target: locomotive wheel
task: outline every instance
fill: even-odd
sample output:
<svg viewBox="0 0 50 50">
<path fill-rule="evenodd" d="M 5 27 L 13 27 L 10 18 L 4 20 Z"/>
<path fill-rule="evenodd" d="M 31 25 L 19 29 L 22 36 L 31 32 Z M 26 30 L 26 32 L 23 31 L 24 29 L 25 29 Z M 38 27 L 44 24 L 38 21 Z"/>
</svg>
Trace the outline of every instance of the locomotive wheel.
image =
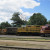
<svg viewBox="0 0 50 50">
<path fill-rule="evenodd" d="M 45 37 L 47 37 L 47 34 L 45 34 Z"/>
<path fill-rule="evenodd" d="M 45 37 L 45 34 L 41 34 L 41 37 Z"/>
</svg>

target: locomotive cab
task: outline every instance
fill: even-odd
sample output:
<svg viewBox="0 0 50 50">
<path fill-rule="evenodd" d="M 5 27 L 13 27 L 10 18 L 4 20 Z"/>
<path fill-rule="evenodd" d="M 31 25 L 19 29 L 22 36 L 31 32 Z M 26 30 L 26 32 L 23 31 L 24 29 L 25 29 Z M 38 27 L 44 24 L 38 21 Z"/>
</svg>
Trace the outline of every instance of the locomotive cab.
<svg viewBox="0 0 50 50">
<path fill-rule="evenodd" d="M 50 25 L 44 25 L 46 26 L 42 26 L 40 32 L 42 37 L 43 36 L 48 36 L 49 35 L 50 37 Z"/>
</svg>

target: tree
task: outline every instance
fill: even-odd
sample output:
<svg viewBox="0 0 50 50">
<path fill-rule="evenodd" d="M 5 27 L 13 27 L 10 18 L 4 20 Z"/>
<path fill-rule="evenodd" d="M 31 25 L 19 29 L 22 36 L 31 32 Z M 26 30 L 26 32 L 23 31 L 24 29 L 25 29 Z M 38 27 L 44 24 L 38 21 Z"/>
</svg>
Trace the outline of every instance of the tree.
<svg viewBox="0 0 50 50">
<path fill-rule="evenodd" d="M 26 20 L 24 21 L 23 19 L 23 25 L 27 25 L 27 21 Z"/>
<path fill-rule="evenodd" d="M 11 25 L 7 22 L 2 22 L 0 25 L 1 30 L 2 29 L 7 27 L 11 27 Z"/>
<path fill-rule="evenodd" d="M 47 23 L 47 19 L 44 17 L 46 16 L 44 16 L 40 13 L 34 13 L 30 18 L 28 22 L 28 24 L 33 25 L 45 25 Z"/>
<path fill-rule="evenodd" d="M 50 24 L 50 20 L 46 23 L 49 24 Z"/>
<path fill-rule="evenodd" d="M 19 17 L 20 13 L 19 12 L 15 12 L 17 13 L 14 13 L 11 19 L 12 21 L 13 19 L 13 23 L 11 23 L 15 26 L 19 26 L 23 24 L 24 24 L 21 18 Z"/>
<path fill-rule="evenodd" d="M 11 24 L 7 22 L 5 22 L 5 27 L 11 27 Z"/>
</svg>

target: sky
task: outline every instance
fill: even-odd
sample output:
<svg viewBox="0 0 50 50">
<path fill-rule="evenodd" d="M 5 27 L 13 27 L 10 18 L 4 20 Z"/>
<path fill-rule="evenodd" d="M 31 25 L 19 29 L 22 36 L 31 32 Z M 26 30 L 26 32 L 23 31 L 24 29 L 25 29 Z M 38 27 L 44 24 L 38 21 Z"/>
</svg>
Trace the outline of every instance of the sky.
<svg viewBox="0 0 50 50">
<path fill-rule="evenodd" d="M 33 16 L 31 15 L 35 13 L 40 13 L 46 17 L 48 21 L 49 19 L 50 21 L 50 0 L 0 0 L 0 23 L 3 22 L 9 21 L 7 22 L 11 23 L 13 22 L 9 19 L 11 19 L 14 12 L 20 12 L 21 14 L 20 13 L 20 18 L 23 20 L 27 20 L 31 17 L 29 16 Z"/>
</svg>

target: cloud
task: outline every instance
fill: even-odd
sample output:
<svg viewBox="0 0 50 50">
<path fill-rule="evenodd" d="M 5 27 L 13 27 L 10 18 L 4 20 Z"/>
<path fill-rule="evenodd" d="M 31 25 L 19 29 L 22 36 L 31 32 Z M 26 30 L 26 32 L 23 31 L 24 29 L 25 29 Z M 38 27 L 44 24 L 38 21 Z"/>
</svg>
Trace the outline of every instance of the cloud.
<svg viewBox="0 0 50 50">
<path fill-rule="evenodd" d="M 24 20 L 28 20 L 29 16 L 30 16 L 34 13 L 24 12 L 26 13 L 23 12 L 20 16 L 21 19 Z"/>
<path fill-rule="evenodd" d="M 32 15 L 34 13 L 27 12 L 23 12 L 23 10 L 21 8 L 18 12 L 22 13 L 20 14 L 20 18 L 23 20 L 28 20 L 28 17 Z"/>
<path fill-rule="evenodd" d="M 9 21 L 12 17 L 12 14 L 11 14 L 7 12 L 0 12 L 0 23 L 3 22 Z"/>
<path fill-rule="evenodd" d="M 31 15 L 31 13 L 29 12 L 23 12 L 23 10 L 21 8 L 23 7 L 27 9 L 31 9 L 35 7 L 40 5 L 41 4 L 37 2 L 34 0 L 0 0 L 0 22 L 7 21 L 9 21 L 11 19 L 12 15 L 14 12 L 18 12 L 18 11 L 22 13 L 23 14 L 21 17 L 20 15 L 21 19 L 23 15 L 23 17 L 24 21 L 25 19 L 24 18 L 26 18 L 26 17 Z M 5 18 L 6 18 L 6 19 L 5 20 Z"/>
</svg>

